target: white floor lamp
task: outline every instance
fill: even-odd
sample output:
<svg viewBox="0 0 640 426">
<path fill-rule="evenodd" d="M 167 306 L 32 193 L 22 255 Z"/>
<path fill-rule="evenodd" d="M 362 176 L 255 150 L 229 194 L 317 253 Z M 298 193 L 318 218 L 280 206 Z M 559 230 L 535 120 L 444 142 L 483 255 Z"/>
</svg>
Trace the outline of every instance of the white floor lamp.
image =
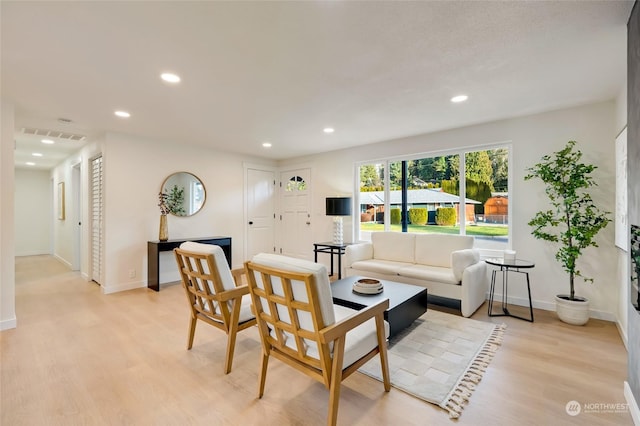
<svg viewBox="0 0 640 426">
<path fill-rule="evenodd" d="M 351 197 L 328 197 L 326 200 L 326 216 L 334 216 L 334 222 L 333 243 L 339 245 L 343 245 L 343 226 L 342 217 L 351 215 Z"/>
</svg>

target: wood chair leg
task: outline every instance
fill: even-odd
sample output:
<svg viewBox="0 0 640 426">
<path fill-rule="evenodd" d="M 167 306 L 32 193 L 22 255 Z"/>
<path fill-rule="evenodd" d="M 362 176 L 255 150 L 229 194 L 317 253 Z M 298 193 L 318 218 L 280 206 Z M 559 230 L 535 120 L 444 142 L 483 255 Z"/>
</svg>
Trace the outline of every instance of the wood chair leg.
<svg viewBox="0 0 640 426">
<path fill-rule="evenodd" d="M 228 336 L 225 364 L 225 374 L 227 374 L 231 371 L 233 359 L 236 340 L 237 332 L 237 324 L 234 326 L 236 327 L 232 326 Z"/>
<path fill-rule="evenodd" d="M 239 314 L 241 306 L 241 299 L 237 299 L 233 301 L 233 306 L 231 314 L 231 322 L 228 335 L 225 364 L 224 370 L 226 375 L 231 371 L 233 360 L 236 338 L 239 326 Z"/>
<path fill-rule="evenodd" d="M 236 330 L 232 330 L 229 335 L 228 338 L 227 346 L 225 363 L 224 370 L 225 374 L 229 374 L 231 370 L 232 366 L 236 337 Z"/>
<path fill-rule="evenodd" d="M 386 392 L 390 392 L 390 379 L 388 363 L 387 348 L 387 342 L 385 338 L 384 331 L 384 319 L 380 316 L 376 316 L 376 325 L 380 359 L 384 388 Z"/>
<path fill-rule="evenodd" d="M 337 418 L 342 378 L 342 367 L 344 354 L 345 340 L 346 336 L 342 336 L 334 342 L 333 360 L 332 365 L 330 388 L 329 407 L 329 411 L 327 421 L 328 426 L 335 426 L 337 422 Z"/>
<path fill-rule="evenodd" d="M 187 348 L 189 351 L 192 347 L 194 339 L 195 331 L 197 323 L 197 317 L 192 313 L 190 321 L 189 332 L 188 337 Z"/>
<path fill-rule="evenodd" d="M 262 397 L 264 393 L 264 388 L 265 386 L 267 369 L 268 365 L 269 355 L 267 354 L 263 351 L 262 353 L 261 366 L 260 378 L 259 383 L 259 387 L 258 398 Z"/>
</svg>

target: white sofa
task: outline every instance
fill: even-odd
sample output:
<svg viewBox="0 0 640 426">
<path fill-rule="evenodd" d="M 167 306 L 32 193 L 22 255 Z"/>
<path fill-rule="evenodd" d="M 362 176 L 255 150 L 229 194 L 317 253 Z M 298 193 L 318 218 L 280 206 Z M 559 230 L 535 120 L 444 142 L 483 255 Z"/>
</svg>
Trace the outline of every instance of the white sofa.
<svg viewBox="0 0 640 426">
<path fill-rule="evenodd" d="M 373 232 L 371 242 L 360 243 L 347 246 L 345 251 L 344 262 L 346 276 L 363 276 L 412 284 L 427 287 L 429 300 L 434 296 L 459 301 L 462 315 L 469 318 L 485 301 L 487 289 L 487 274 L 485 261 L 479 261 L 479 251 L 473 248 L 474 237 L 468 236 L 441 234 L 419 234 L 395 232 Z"/>
</svg>

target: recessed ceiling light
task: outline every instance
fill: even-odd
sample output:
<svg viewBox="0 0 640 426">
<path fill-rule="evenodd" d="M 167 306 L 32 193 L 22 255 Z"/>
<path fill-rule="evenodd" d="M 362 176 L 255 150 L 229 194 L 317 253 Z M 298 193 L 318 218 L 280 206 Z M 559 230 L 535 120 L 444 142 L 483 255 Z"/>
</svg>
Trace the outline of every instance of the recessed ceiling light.
<svg viewBox="0 0 640 426">
<path fill-rule="evenodd" d="M 451 98 L 451 102 L 457 103 L 466 101 L 468 98 L 468 96 L 466 95 L 459 95 Z"/>
<path fill-rule="evenodd" d="M 262 143 L 262 146 L 266 148 L 268 148 L 272 147 L 272 144 L 269 142 L 266 142 Z"/>
<path fill-rule="evenodd" d="M 131 114 L 125 111 L 115 111 L 115 115 L 122 118 L 129 118 Z"/>
<path fill-rule="evenodd" d="M 37 157 L 41 157 L 44 155 L 41 153 L 34 152 L 33 154 L 32 152 L 32 156 Z"/>
<path fill-rule="evenodd" d="M 25 164 L 29 166 L 35 166 L 35 163 L 33 162 L 26 162 Z"/>
<path fill-rule="evenodd" d="M 56 142 L 50 139 L 44 139 L 40 141 L 45 144 L 53 144 Z"/>
<path fill-rule="evenodd" d="M 164 73 L 160 75 L 162 79 L 163 80 L 170 83 L 178 83 L 182 80 L 181 79 L 178 75 L 171 73 Z"/>
<path fill-rule="evenodd" d="M 332 133 L 336 130 L 335 129 L 330 127 L 327 127 L 322 130 L 326 133 Z"/>
</svg>

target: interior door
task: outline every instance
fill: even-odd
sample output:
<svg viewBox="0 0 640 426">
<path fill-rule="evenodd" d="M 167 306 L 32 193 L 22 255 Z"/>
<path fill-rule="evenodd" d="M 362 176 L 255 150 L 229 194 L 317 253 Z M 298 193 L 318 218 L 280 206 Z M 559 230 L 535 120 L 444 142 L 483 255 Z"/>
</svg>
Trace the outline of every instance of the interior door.
<svg viewBox="0 0 640 426">
<path fill-rule="evenodd" d="M 275 174 L 274 171 L 246 168 L 246 178 L 247 186 L 246 190 L 247 198 L 247 237 L 245 259 L 251 259 L 256 253 L 275 251 Z"/>
<path fill-rule="evenodd" d="M 288 256 L 312 260 L 313 247 L 310 210 L 311 192 L 310 169 L 306 168 L 281 172 L 279 189 L 281 210 L 279 234 L 280 252 Z"/>
<path fill-rule="evenodd" d="M 72 167 L 72 180 L 71 185 L 73 216 L 73 238 L 72 253 L 73 251 L 71 269 L 75 271 L 81 270 L 82 260 L 81 233 L 82 206 L 81 191 L 81 170 L 80 162 Z"/>
</svg>

